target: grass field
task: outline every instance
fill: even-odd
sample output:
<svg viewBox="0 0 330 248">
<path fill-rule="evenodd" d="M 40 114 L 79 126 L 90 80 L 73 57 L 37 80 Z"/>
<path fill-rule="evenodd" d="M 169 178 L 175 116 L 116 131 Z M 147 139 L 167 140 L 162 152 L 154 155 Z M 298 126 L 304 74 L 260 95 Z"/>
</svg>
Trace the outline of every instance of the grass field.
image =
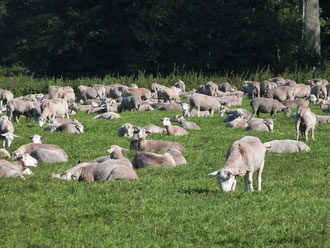
<svg viewBox="0 0 330 248">
<path fill-rule="evenodd" d="M 189 163 L 173 168 L 149 168 L 137 170 L 139 180 L 85 183 L 74 181 L 63 181 L 49 178 L 48 174 L 61 172 L 69 168 L 79 160 L 88 161 L 107 154 L 108 146 L 115 144 L 128 148 L 130 139 L 117 137 L 117 131 L 121 125 L 127 122 L 140 126 L 152 123 L 161 125 L 160 117 L 173 117 L 178 111 L 153 111 L 151 112 L 124 112 L 121 119 L 111 120 L 90 120 L 94 115 L 87 115 L 80 112 L 74 117 L 85 124 L 85 132 L 81 134 L 53 133 L 45 132 L 35 123 L 26 123 L 23 117 L 20 123 L 15 123 L 15 133 L 19 136 L 8 150 L 12 152 L 22 145 L 29 142 L 28 136 L 37 134 L 45 136 L 44 142 L 59 145 L 69 154 L 68 163 L 48 164 L 40 164 L 33 169 L 34 175 L 26 176 L 26 180 L 10 178 L 0 180 L 0 247 L 299 247 L 329 247 L 329 202 L 330 128 L 330 124 L 317 125 L 315 133 L 315 141 L 310 140 L 306 143 L 311 147 L 311 152 L 304 152 L 288 154 L 266 154 L 262 188 L 261 192 L 245 192 L 243 178 L 239 178 L 235 192 L 222 193 L 216 178 L 207 174 L 224 166 L 226 152 L 231 143 L 247 135 L 257 136 L 264 142 L 276 139 L 295 139 L 295 121 L 287 119 L 282 112 L 275 118 L 275 133 L 248 131 L 241 129 L 227 129 L 219 114 L 212 118 L 189 118 L 201 126 L 202 131 L 190 131 L 190 136 L 178 137 L 170 137 L 163 134 L 151 134 L 148 139 L 163 139 L 177 141 L 187 148 L 183 153 Z M 131 159 L 137 151 L 129 151 L 123 155 Z M 318 106 L 312 106 L 313 113 L 323 114 Z M 249 101 L 245 99 L 242 107 L 250 110 Z M 256 172 L 253 183 L 256 189 Z M 265 118 L 269 115 L 260 115 Z"/>
</svg>

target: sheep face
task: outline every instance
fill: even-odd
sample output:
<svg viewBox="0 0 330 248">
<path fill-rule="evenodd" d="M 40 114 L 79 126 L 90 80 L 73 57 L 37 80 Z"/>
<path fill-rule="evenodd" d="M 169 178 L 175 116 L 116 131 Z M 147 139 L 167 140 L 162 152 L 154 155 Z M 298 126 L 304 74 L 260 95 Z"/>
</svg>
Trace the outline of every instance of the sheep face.
<svg viewBox="0 0 330 248">
<path fill-rule="evenodd" d="M 22 174 L 31 175 L 34 173 L 28 168 L 25 168 L 22 172 Z"/>
<path fill-rule="evenodd" d="M 11 144 L 15 137 L 20 137 L 11 133 L 4 133 L 6 134 L 1 134 L 1 138 L 3 143 L 3 147 L 10 147 Z"/>
<path fill-rule="evenodd" d="M 83 133 L 84 129 L 83 125 L 82 124 L 78 124 L 74 127 L 81 133 Z"/>
<path fill-rule="evenodd" d="M 25 154 L 21 155 L 21 161 L 23 161 L 24 165 L 24 166 L 29 167 L 36 167 L 38 164 L 38 160 L 37 160 L 28 154 Z"/>
<path fill-rule="evenodd" d="M 235 190 L 236 184 L 236 179 L 234 175 L 229 171 L 226 171 L 222 169 L 209 174 L 210 175 L 216 175 L 217 180 L 219 181 L 220 187 L 222 191 L 227 192 L 233 190 Z"/>
<path fill-rule="evenodd" d="M 286 108 L 283 110 L 286 117 L 290 117 L 291 112 L 290 108 Z"/>
<path fill-rule="evenodd" d="M 46 120 L 45 118 L 41 117 L 39 119 L 39 126 L 41 127 L 45 124 Z"/>
<path fill-rule="evenodd" d="M 31 136 L 29 137 L 32 143 L 38 144 L 42 144 L 42 139 L 44 139 L 44 137 L 42 136 L 36 135 Z"/>
<path fill-rule="evenodd" d="M 171 126 L 171 123 L 170 118 L 166 117 L 162 118 L 161 120 L 164 127 L 169 126 Z"/>
<path fill-rule="evenodd" d="M 180 104 L 182 105 L 182 109 L 185 111 L 189 110 L 189 104 L 185 103 Z"/>
<path fill-rule="evenodd" d="M 265 125 L 267 126 L 270 132 L 273 132 L 274 130 L 274 123 L 272 119 L 266 119 L 268 120 L 264 120 Z"/>
<path fill-rule="evenodd" d="M 122 126 L 125 133 L 128 137 L 132 137 L 133 135 L 133 127 L 130 123 L 126 123 Z"/>
</svg>

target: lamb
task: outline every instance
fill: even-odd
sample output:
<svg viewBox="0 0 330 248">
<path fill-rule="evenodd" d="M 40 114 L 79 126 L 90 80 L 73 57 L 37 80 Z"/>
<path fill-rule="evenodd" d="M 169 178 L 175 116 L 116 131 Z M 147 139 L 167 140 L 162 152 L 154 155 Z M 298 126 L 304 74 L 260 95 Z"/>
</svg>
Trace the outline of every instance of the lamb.
<svg viewBox="0 0 330 248">
<path fill-rule="evenodd" d="M 122 125 L 118 131 L 118 136 L 123 137 L 132 137 L 133 135 L 133 125 L 129 123 L 124 123 L 126 124 Z"/>
<path fill-rule="evenodd" d="M 143 130 L 144 128 L 146 132 L 153 133 L 161 133 L 166 132 L 166 128 L 162 128 L 157 126 L 158 125 L 151 124 L 149 124 L 143 127 Z"/>
<path fill-rule="evenodd" d="M 176 115 L 170 120 L 173 122 L 178 122 L 182 128 L 186 129 L 187 131 L 187 129 L 196 130 L 201 130 L 201 128 L 194 122 L 189 121 L 185 120 L 183 116 L 181 115 Z"/>
<path fill-rule="evenodd" d="M 274 123 L 272 119 L 261 120 L 261 121 L 257 119 L 252 118 L 248 122 L 247 121 L 248 125 L 246 128 L 247 131 L 251 130 L 260 131 L 266 131 L 273 132 L 274 128 Z"/>
<path fill-rule="evenodd" d="M 189 110 L 190 106 L 188 103 L 181 103 L 182 108 L 183 110 L 183 114 L 182 114 L 185 118 L 186 116 L 191 117 L 189 116 L 193 117 L 197 116 L 197 112 L 194 108 L 189 114 Z M 206 117 L 210 116 L 210 112 L 208 111 L 200 111 L 199 113 L 199 117 Z M 190 115 L 190 116 L 187 115 L 191 114 Z"/>
<path fill-rule="evenodd" d="M 181 153 L 181 152 L 174 148 L 170 148 L 163 154 L 158 154 L 150 152 L 138 152 L 134 157 L 132 163 L 134 168 L 156 167 L 160 167 L 164 166 L 169 167 L 173 167 L 177 165 L 185 164 L 187 163 L 185 158 L 184 157 Z"/>
<path fill-rule="evenodd" d="M 22 146 L 12 153 L 12 158 L 16 158 L 24 154 L 29 154 L 40 162 L 50 163 L 61 162 L 67 162 L 68 160 L 68 156 L 65 151 L 61 148 L 55 145 L 51 144 L 38 144 L 30 143 Z"/>
<path fill-rule="evenodd" d="M 299 99 L 297 100 L 287 101 L 283 104 L 287 107 L 292 108 L 301 108 L 308 107 L 309 103 L 309 100 Z"/>
<path fill-rule="evenodd" d="M 270 113 L 270 118 L 274 113 L 275 117 L 277 113 L 281 111 L 283 111 L 284 112 L 286 117 L 289 117 L 291 112 L 291 111 L 289 108 L 285 106 L 277 100 L 273 99 L 265 98 L 256 98 L 251 101 L 250 106 L 252 107 L 253 113 L 253 117 L 254 117 L 256 113 L 259 118 L 259 112 L 264 113 Z"/>
<path fill-rule="evenodd" d="M 12 123 L 10 121 L 7 116 L 3 116 L 1 117 L 0 118 L 0 137 L 3 144 L 3 147 L 9 147 L 14 139 L 16 137 L 20 137 L 12 133 L 14 133 L 14 127 Z"/>
<path fill-rule="evenodd" d="M 96 116 L 92 118 L 93 120 L 96 119 L 108 119 L 106 120 L 113 119 L 117 119 L 121 118 L 120 115 L 113 112 L 107 112 Z"/>
<path fill-rule="evenodd" d="M 226 155 L 226 162 L 225 166 L 221 169 L 213 172 L 208 175 L 216 175 L 220 185 L 221 191 L 227 192 L 231 190 L 235 190 L 236 186 L 236 176 L 244 176 L 245 180 L 245 190 L 254 191 L 253 186 L 253 173 L 258 169 L 258 191 L 261 191 L 261 184 L 262 180 L 261 177 L 264 166 L 264 159 L 266 150 L 264 146 L 261 142 L 259 138 L 251 136 L 246 136 L 241 139 L 233 143 L 229 148 Z"/>
<path fill-rule="evenodd" d="M 180 144 L 176 142 L 167 141 L 161 140 L 146 140 L 147 136 L 150 132 L 140 127 L 138 127 L 134 129 L 133 136 L 130 143 L 130 149 L 133 150 L 143 151 L 150 152 L 164 152 L 170 148 L 175 148 L 180 151 L 185 150 L 185 148 Z"/>
<path fill-rule="evenodd" d="M 330 123 L 330 116 L 320 115 L 315 115 L 316 119 L 316 123 L 318 124 L 325 123 Z"/>
<path fill-rule="evenodd" d="M 68 123 L 61 124 L 61 125 L 57 127 L 56 131 L 64 131 L 68 133 L 83 133 L 83 130 L 84 128 L 82 124 L 78 124 L 70 122 L 66 122 Z"/>
<path fill-rule="evenodd" d="M 16 160 L 12 162 L 10 162 L 6 160 L 0 160 L 0 178 L 5 177 L 20 177 L 24 179 L 26 178 L 22 175 L 27 174 L 31 175 L 32 174 L 31 170 L 26 167 L 36 167 L 38 163 L 38 161 L 26 154 L 21 156 Z"/>
<path fill-rule="evenodd" d="M 194 107 L 198 108 L 197 109 L 197 115 L 199 118 L 200 114 L 200 110 L 205 111 L 209 111 L 211 116 L 213 116 L 213 114 L 214 110 L 218 110 L 219 109 L 221 105 L 218 100 L 214 97 L 197 93 L 194 93 L 189 100 L 190 104 L 190 108 L 188 113 L 188 117 L 190 117 L 190 115 Z"/>
<path fill-rule="evenodd" d="M 171 118 L 165 117 L 161 119 L 163 125 L 166 129 L 167 133 L 167 135 L 172 136 L 180 136 L 189 134 L 184 128 L 176 126 L 172 126 L 170 119 Z"/>
<path fill-rule="evenodd" d="M 251 117 L 251 113 L 247 110 L 242 108 L 236 109 L 231 109 L 225 106 L 221 106 L 218 111 L 218 112 L 220 116 L 224 116 L 225 112 L 228 115 L 234 114 L 233 118 L 236 114 L 236 118 L 240 116 L 240 117 L 245 118 L 249 118 Z"/>
<path fill-rule="evenodd" d="M 283 86 L 268 90 L 266 94 L 265 95 L 266 98 L 271 98 L 279 100 L 279 101 L 294 100 L 296 93 L 296 88 L 289 86 Z"/>
<path fill-rule="evenodd" d="M 315 116 L 307 106 L 306 108 L 298 109 L 297 113 L 295 117 L 296 125 L 296 139 L 298 142 L 299 135 L 299 131 L 301 132 L 304 139 L 307 140 L 308 140 L 308 134 L 309 130 L 311 130 L 312 140 L 314 140 L 314 131 L 316 123 L 316 118 Z"/>
<path fill-rule="evenodd" d="M 310 151 L 310 148 L 304 143 L 300 141 L 290 140 L 274 140 L 264 143 L 265 149 L 266 147 L 266 151 L 271 152 L 281 153 L 286 152 L 293 152 L 306 151 Z"/>
<path fill-rule="evenodd" d="M 52 99 L 52 101 L 47 103 L 46 104 L 42 111 L 41 115 L 39 119 L 39 126 L 42 127 L 48 118 L 48 120 L 53 120 L 57 117 L 63 118 L 66 116 L 67 119 L 69 119 L 69 111 L 67 102 L 63 99 L 58 99 L 54 98 L 56 99 Z"/>
<path fill-rule="evenodd" d="M 132 111 L 135 110 L 139 110 L 140 106 L 142 103 L 142 101 L 140 97 L 138 96 L 130 96 L 123 98 L 123 99 L 121 103 L 118 107 L 118 112 L 121 113 L 123 111 L 128 110 Z"/>
<path fill-rule="evenodd" d="M 42 139 L 44 139 L 44 137 L 36 134 L 34 135 L 29 137 L 29 139 L 30 139 L 32 143 L 37 144 L 42 144 Z"/>
</svg>

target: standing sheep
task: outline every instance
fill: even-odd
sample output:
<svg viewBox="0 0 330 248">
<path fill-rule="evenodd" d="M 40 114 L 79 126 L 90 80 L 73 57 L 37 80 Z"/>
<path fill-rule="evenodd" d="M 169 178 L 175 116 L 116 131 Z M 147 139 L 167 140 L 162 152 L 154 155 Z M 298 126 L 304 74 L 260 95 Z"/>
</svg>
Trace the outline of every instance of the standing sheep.
<svg viewBox="0 0 330 248">
<path fill-rule="evenodd" d="M 299 130 L 305 140 L 308 140 L 308 134 L 309 130 L 311 130 L 312 140 L 314 140 L 314 131 L 316 123 L 316 119 L 315 114 L 311 112 L 311 111 L 307 106 L 306 108 L 298 109 L 298 110 L 295 117 L 296 125 L 296 138 L 298 142 L 299 134 Z"/>
</svg>

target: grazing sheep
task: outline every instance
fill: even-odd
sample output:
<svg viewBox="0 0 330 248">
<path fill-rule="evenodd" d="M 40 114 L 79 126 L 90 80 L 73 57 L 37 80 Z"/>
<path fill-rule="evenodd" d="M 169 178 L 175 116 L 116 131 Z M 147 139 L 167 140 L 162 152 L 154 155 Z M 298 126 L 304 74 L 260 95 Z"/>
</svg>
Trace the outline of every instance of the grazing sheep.
<svg viewBox="0 0 330 248">
<path fill-rule="evenodd" d="M 34 135 L 29 137 L 32 143 L 37 144 L 42 144 L 42 139 L 44 139 L 44 137 L 36 134 Z"/>
<path fill-rule="evenodd" d="M 27 154 L 23 154 L 25 155 L 20 156 L 16 161 L 10 162 L 6 160 L 0 160 L 0 178 L 5 177 L 20 177 L 24 179 L 25 179 L 23 175 L 23 174 L 27 174 L 31 175 L 32 174 L 31 170 L 26 167 L 36 167 L 38 163 L 39 162 Z"/>
<path fill-rule="evenodd" d="M 67 102 L 63 99 L 59 99 L 55 98 L 56 99 L 52 99 L 50 102 L 46 103 L 46 104 L 42 111 L 41 115 L 39 119 L 39 126 L 42 127 L 45 123 L 47 119 L 49 120 L 53 120 L 57 117 L 63 118 L 66 116 L 67 119 L 69 119 L 69 111 Z"/>
<path fill-rule="evenodd" d="M 130 143 L 130 149 L 133 150 L 143 151 L 150 152 L 164 152 L 170 148 L 175 148 L 180 151 L 184 150 L 185 148 L 180 144 L 176 142 L 167 141 L 161 140 L 146 140 L 146 138 L 149 132 L 144 129 L 140 127 L 138 127 L 134 129 L 133 136 Z"/>
<path fill-rule="evenodd" d="M 319 124 L 326 123 L 330 123 L 330 116 L 320 115 L 315 115 L 316 119 L 316 123 Z"/>
<path fill-rule="evenodd" d="M 293 152 L 306 151 L 310 151 L 310 148 L 304 143 L 300 141 L 290 140 L 274 140 L 264 143 L 265 149 L 266 147 L 266 151 L 271 152 L 281 153 L 286 152 Z"/>
<path fill-rule="evenodd" d="M 217 98 L 210 96 L 197 93 L 194 93 L 189 100 L 190 104 L 190 108 L 188 113 L 188 117 L 192 116 L 190 115 L 194 107 L 198 108 L 197 109 L 197 115 L 199 118 L 200 114 L 200 110 L 205 111 L 209 111 L 211 116 L 213 116 L 213 114 L 214 110 L 218 110 L 219 109 L 221 105 L 217 99 Z"/>
<path fill-rule="evenodd" d="M 263 170 L 264 164 L 264 159 L 266 150 L 264 146 L 261 142 L 259 138 L 250 136 L 246 136 L 241 139 L 233 143 L 229 148 L 226 155 L 226 162 L 225 166 L 221 169 L 213 172 L 208 175 L 216 175 L 220 185 L 221 191 L 227 192 L 231 190 L 235 190 L 236 186 L 236 176 L 244 176 L 245 180 L 245 190 L 254 191 L 253 186 L 253 173 L 258 169 L 258 191 L 261 191 L 261 175 Z"/>
<path fill-rule="evenodd" d="M 124 123 L 126 124 L 122 125 L 118 131 L 118 136 L 123 137 L 132 137 L 133 135 L 133 125 L 129 123 Z"/>
<path fill-rule="evenodd" d="M 96 116 L 92 118 L 93 120 L 96 119 L 108 119 L 106 120 L 113 119 L 117 119 L 121 118 L 120 115 L 113 112 L 106 112 L 108 113 L 101 114 Z"/>
<path fill-rule="evenodd" d="M 266 131 L 273 132 L 274 128 L 274 123 L 272 119 L 261 120 L 261 121 L 257 119 L 253 118 L 247 122 L 248 124 L 248 126 L 246 128 L 247 131 L 251 130 L 258 131 Z"/>
<path fill-rule="evenodd" d="M 10 120 L 12 118 L 15 122 L 19 122 L 19 117 L 22 115 L 26 116 L 26 123 L 29 119 L 30 122 L 32 117 L 34 118 L 34 121 L 37 121 L 41 113 L 41 107 L 40 103 L 35 101 L 33 102 L 15 99 L 13 99 L 8 102 L 6 106 L 7 115 Z"/>
<path fill-rule="evenodd" d="M 129 97 L 124 97 L 121 103 L 118 107 L 118 112 L 121 113 L 123 111 L 128 110 L 132 111 L 135 110 L 139 110 L 140 106 L 142 103 L 142 101 L 140 97 L 138 96 L 127 96 Z"/>
<path fill-rule="evenodd" d="M 98 98 L 101 99 L 102 97 L 103 96 L 98 94 L 101 92 L 99 92 L 94 88 L 81 85 L 78 88 L 78 97 L 76 98 L 76 102 L 80 102 L 82 99 L 84 102 L 87 101 L 89 99 L 94 99 Z"/>
<path fill-rule="evenodd" d="M 266 94 L 265 95 L 266 98 L 270 98 L 275 99 L 280 101 L 293 100 L 294 100 L 296 92 L 296 88 L 289 86 L 282 86 L 272 89 L 268 90 Z"/>
<path fill-rule="evenodd" d="M 307 106 L 306 108 L 298 109 L 295 119 L 296 123 L 296 139 L 298 142 L 299 135 L 299 131 L 301 132 L 304 139 L 307 140 L 308 140 L 308 134 L 309 130 L 311 130 L 312 140 L 314 140 L 314 131 L 316 123 L 316 118 L 315 116 Z"/>
<path fill-rule="evenodd" d="M 187 103 L 181 103 L 181 104 L 183 111 L 183 116 L 186 117 L 186 116 L 191 117 L 193 117 L 198 116 L 197 112 L 194 108 L 189 114 L 189 112 L 190 105 Z M 210 112 L 208 111 L 200 111 L 199 113 L 199 117 L 206 117 L 210 116 Z M 189 116 L 187 115 L 191 115 Z"/>
<path fill-rule="evenodd" d="M 173 122 L 178 122 L 182 128 L 186 129 L 197 130 L 201 130 L 201 128 L 194 122 L 189 121 L 185 120 L 183 116 L 181 115 L 176 115 L 170 120 Z"/>
<path fill-rule="evenodd" d="M 291 110 L 287 107 L 285 106 L 277 100 L 268 98 L 255 98 L 251 101 L 250 106 L 252 107 L 253 113 L 253 117 L 254 117 L 256 113 L 259 118 L 259 112 L 264 113 L 270 113 L 270 118 L 273 114 L 276 116 L 278 112 L 282 111 L 285 113 L 286 117 L 289 117 L 291 112 Z"/>
<path fill-rule="evenodd" d="M 167 133 L 167 135 L 172 136 L 180 136 L 189 134 L 184 128 L 176 126 L 172 126 L 170 119 L 171 118 L 165 117 L 161 119 L 163 125 L 166 129 Z"/>
</svg>

